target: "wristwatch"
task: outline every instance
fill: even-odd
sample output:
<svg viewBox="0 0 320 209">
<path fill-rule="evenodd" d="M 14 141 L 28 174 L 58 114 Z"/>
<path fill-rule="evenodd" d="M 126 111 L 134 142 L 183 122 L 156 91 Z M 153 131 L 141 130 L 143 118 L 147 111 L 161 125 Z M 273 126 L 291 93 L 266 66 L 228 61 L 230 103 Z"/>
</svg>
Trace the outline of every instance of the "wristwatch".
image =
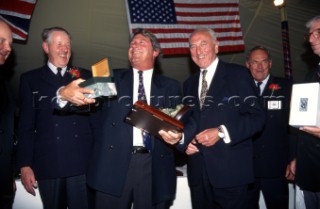
<svg viewBox="0 0 320 209">
<path fill-rule="evenodd" d="M 221 127 L 219 126 L 217 127 L 218 131 L 218 136 L 222 139 L 226 138 L 225 137 L 225 135 Z"/>
</svg>

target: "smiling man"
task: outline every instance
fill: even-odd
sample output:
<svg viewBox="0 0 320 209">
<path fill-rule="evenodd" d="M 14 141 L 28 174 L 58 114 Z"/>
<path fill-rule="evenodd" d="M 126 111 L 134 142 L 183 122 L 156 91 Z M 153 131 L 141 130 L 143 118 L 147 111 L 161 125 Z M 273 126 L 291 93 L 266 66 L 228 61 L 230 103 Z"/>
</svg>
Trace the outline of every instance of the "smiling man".
<svg viewBox="0 0 320 209">
<path fill-rule="evenodd" d="M 169 209 L 175 197 L 176 185 L 176 176 L 173 144 L 177 143 L 181 137 L 181 133 L 164 132 L 161 139 L 147 134 L 123 121 L 135 102 L 140 100 L 158 108 L 175 108 L 181 99 L 181 91 L 178 81 L 158 74 L 154 64 L 161 52 L 160 45 L 154 34 L 147 30 L 137 29 L 131 37 L 128 52 L 128 57 L 131 65 L 130 69 L 114 69 L 114 80 L 117 91 L 117 97 L 110 98 L 102 105 L 102 110 L 92 115 L 94 121 L 98 122 L 94 128 L 95 143 L 88 173 L 88 185 L 96 191 L 96 199 L 95 203 L 96 209 L 106 209 L 110 208 L 125 209 Z M 77 80 L 60 90 L 60 96 L 64 99 L 77 105 L 82 105 L 81 100 L 77 100 L 77 96 L 86 90 L 77 87 Z"/>
<path fill-rule="evenodd" d="M 320 209 L 320 148 L 320 127 L 314 127 L 306 126 L 300 128 L 301 132 L 299 134 L 297 142 L 297 154 L 296 159 L 291 162 L 291 173 L 296 175 L 294 176 L 298 186 L 303 190 L 306 209 Z M 314 54 L 320 57 L 320 16 L 316 16 L 310 20 L 305 24 L 309 31 L 305 36 L 305 40 L 309 42 Z M 307 77 L 305 82 L 320 82 L 320 62 L 311 73 Z"/>
<path fill-rule="evenodd" d="M 259 203 L 260 191 L 262 191 L 266 205 L 268 209 L 287 209 L 289 205 L 289 200 L 288 183 L 285 177 L 286 172 L 286 168 L 290 161 L 289 156 L 289 128 L 288 124 L 289 116 L 289 110 L 291 94 L 291 82 L 283 78 L 276 77 L 270 74 L 270 70 L 272 66 L 272 60 L 271 55 L 268 49 L 262 46 L 256 46 L 249 50 L 246 59 L 246 65 L 250 71 L 257 86 L 257 93 L 262 106 L 266 114 L 266 122 L 262 131 L 257 134 L 253 137 L 253 143 L 254 147 L 253 152 L 255 182 L 249 185 L 248 200 L 248 204 L 246 209 L 252 209 L 259 208 Z"/>
<path fill-rule="evenodd" d="M 11 90 L 8 80 L 5 73 L 6 72 L 5 68 L 1 68 L 0 73 L 0 98 L 1 96 L 0 105 L 0 168 L 1 166 L 0 175 L 0 209 L 11 209 L 14 198 L 14 191 L 15 187 L 13 175 L 13 164 L 12 155 L 14 139 L 13 132 L 14 134 L 14 119 L 15 105 L 13 93 Z M 0 66 L 4 64 L 11 52 L 12 37 L 12 33 L 10 28 L 4 21 L 0 19 Z"/>
<path fill-rule="evenodd" d="M 248 184 L 254 180 L 252 164 L 252 142 L 251 137 L 256 133 L 261 130 L 264 123 L 264 113 L 257 101 L 250 103 L 245 102 L 247 99 L 256 95 L 253 81 L 251 75 L 245 67 L 236 64 L 226 63 L 219 59 L 217 55 L 219 51 L 219 43 L 215 31 L 204 28 L 195 30 L 189 38 L 189 42 L 191 57 L 195 64 L 199 67 L 199 71 L 186 80 L 183 87 L 184 96 L 196 98 L 196 102 L 193 106 L 193 118 L 199 126 L 193 131 L 197 134 L 194 140 L 187 145 L 186 153 L 189 155 L 188 160 L 188 178 L 191 191 L 192 205 L 194 209 L 209 209 L 213 208 L 230 209 L 240 209 L 244 208 L 245 201 Z M 185 143 L 190 142 L 189 138 L 185 136 Z M 237 98 L 237 102 L 233 102 L 232 98 Z"/>
<path fill-rule="evenodd" d="M 45 209 L 73 209 L 77 208 L 88 209 L 89 207 L 87 197 L 86 173 L 90 154 L 93 137 L 89 121 L 89 116 L 84 114 L 69 114 L 55 109 L 56 92 L 60 86 L 64 86 L 74 79 L 70 70 L 69 62 L 71 55 L 71 39 L 70 35 L 64 28 L 56 27 L 43 29 L 42 38 L 42 48 L 48 58 L 47 62 L 44 66 L 27 72 L 21 75 L 20 82 L 20 118 L 18 132 L 18 150 L 17 154 L 19 167 L 21 172 L 21 181 L 25 188 L 30 194 L 35 195 L 35 188 L 39 188 L 40 195 Z M 77 70 L 82 78 L 86 79 L 91 76 L 91 72 L 78 68 L 71 68 Z"/>
</svg>

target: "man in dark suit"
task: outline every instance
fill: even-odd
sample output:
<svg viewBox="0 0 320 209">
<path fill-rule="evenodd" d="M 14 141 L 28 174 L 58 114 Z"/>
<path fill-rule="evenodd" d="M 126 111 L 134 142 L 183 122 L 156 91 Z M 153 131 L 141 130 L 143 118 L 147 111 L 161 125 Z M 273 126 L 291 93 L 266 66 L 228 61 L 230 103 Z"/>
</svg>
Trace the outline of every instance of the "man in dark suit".
<svg viewBox="0 0 320 209">
<path fill-rule="evenodd" d="M 298 136 L 297 145 L 296 159 L 292 161 L 290 166 L 291 170 L 290 169 L 291 174 L 295 175 L 294 178 L 297 184 L 303 192 L 306 209 L 320 209 L 320 141 L 320 127 L 306 127 L 308 126 L 299 128 L 301 131 Z M 306 26 L 309 30 L 308 34 L 305 37 L 310 44 L 314 54 L 320 57 L 320 16 L 316 16 L 307 22 Z M 320 82 L 320 63 L 306 78 L 306 82 Z"/>
<path fill-rule="evenodd" d="M 90 118 L 88 114 L 79 114 L 60 111 L 55 109 L 56 95 L 58 88 L 67 84 L 78 77 L 85 78 L 89 78 L 92 74 L 84 69 L 74 68 L 70 68 L 68 65 L 71 54 L 71 38 L 69 33 L 65 29 L 58 27 L 43 29 L 42 37 L 43 41 L 42 46 L 45 53 L 48 57 L 47 63 L 38 69 L 32 70 L 21 75 L 20 84 L 20 118 L 18 132 L 18 147 L 17 154 L 22 183 L 28 192 L 35 195 L 35 188 L 39 187 L 40 195 L 45 208 L 60 209 L 64 208 L 75 209 L 84 209 L 89 208 L 87 198 L 86 172 L 92 147 L 93 136 L 90 124 Z"/>
<path fill-rule="evenodd" d="M 283 78 L 275 77 L 270 74 L 270 70 L 272 66 L 272 58 L 267 48 L 261 46 L 257 46 L 249 50 L 246 60 L 246 65 L 249 69 L 257 86 L 257 90 L 262 106 L 265 111 L 267 117 L 263 130 L 253 137 L 254 152 L 253 156 L 254 162 L 254 166 L 255 182 L 249 186 L 248 199 L 248 204 L 247 209 L 259 209 L 259 203 L 260 191 L 262 191 L 267 209 L 288 209 L 289 200 L 288 183 L 285 176 L 287 166 L 290 162 L 289 155 L 289 111 L 291 92 L 291 82 Z"/>
<path fill-rule="evenodd" d="M 244 208 L 248 184 L 253 182 L 252 143 L 251 137 L 256 133 L 261 130 L 264 122 L 264 113 L 257 101 L 254 90 L 254 83 L 250 74 L 247 69 L 242 66 L 223 62 L 217 56 L 219 45 L 215 32 L 210 29 L 197 29 L 191 35 L 189 39 L 190 49 L 192 59 L 201 70 L 185 81 L 183 90 L 185 98 L 190 98 L 190 100 L 185 102 L 193 104 L 194 118 L 198 126 L 196 130 L 197 135 L 187 147 L 186 152 L 189 156 L 188 161 L 188 178 L 191 191 L 192 204 L 194 209 L 218 208 L 225 209 L 240 209 Z M 188 143 L 190 135 L 185 133 L 185 143 Z"/>
<path fill-rule="evenodd" d="M 12 93 L 9 88 L 9 84 L 5 75 L 4 69 L 0 69 L 0 98 L 1 96 L 0 105 L 0 169 L 0 209 L 11 209 L 14 197 L 14 190 L 13 165 L 12 154 L 13 146 L 14 120 L 15 104 L 14 99 Z M 12 37 L 12 33 L 10 28 L 4 21 L 0 20 L 0 64 L 2 67 L 11 52 Z"/>
<path fill-rule="evenodd" d="M 179 102 L 181 93 L 179 83 L 175 80 L 159 75 L 155 72 L 154 66 L 156 59 L 160 53 L 160 46 L 155 36 L 150 32 L 139 28 L 133 35 L 131 39 L 128 54 L 131 65 L 131 69 L 118 69 L 114 70 L 114 80 L 117 91 L 117 97 L 110 98 L 105 101 L 101 110 L 94 114 L 92 116 L 96 122 L 94 129 L 95 144 L 88 174 L 88 185 L 96 191 L 96 209 L 105 209 L 109 208 L 126 209 L 152 209 L 168 209 L 175 197 L 176 183 L 176 176 L 173 144 L 177 143 L 181 136 L 180 133 L 165 132 L 163 139 L 151 136 L 151 146 L 145 143 L 142 131 L 124 122 L 125 117 L 129 112 L 134 102 L 139 100 L 140 90 L 141 85 L 143 84 L 147 103 L 158 108 L 174 108 Z M 89 99 L 84 99 L 85 90 L 78 87 L 76 82 L 74 82 L 59 91 L 62 98 L 79 105 L 93 101 Z M 143 74 L 143 80 L 140 80 L 140 74 Z"/>
</svg>

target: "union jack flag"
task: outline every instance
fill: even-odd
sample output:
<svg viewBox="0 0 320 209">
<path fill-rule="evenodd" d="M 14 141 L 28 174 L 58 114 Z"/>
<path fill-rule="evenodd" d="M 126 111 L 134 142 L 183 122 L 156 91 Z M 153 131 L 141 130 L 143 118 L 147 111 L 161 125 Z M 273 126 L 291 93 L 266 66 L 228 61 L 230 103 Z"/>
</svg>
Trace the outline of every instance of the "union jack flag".
<svg viewBox="0 0 320 209">
<path fill-rule="evenodd" d="M 23 40 L 23 41 L 27 40 L 30 23 L 31 18 L 36 4 L 36 0 L 1 0 L 0 3 L 0 18 L 7 22 L 11 28 L 13 33 L 13 37 L 14 39 Z"/>
<path fill-rule="evenodd" d="M 210 28 L 214 30 L 220 43 L 219 52 L 244 51 L 244 43 L 241 29 L 239 13 L 239 0 L 153 0 L 126 0 L 127 12 L 130 33 L 132 32 L 137 28 L 144 28 L 149 30 L 155 34 L 159 41 L 163 52 L 163 54 L 185 54 L 189 53 L 188 39 L 191 32 L 197 28 Z"/>
</svg>

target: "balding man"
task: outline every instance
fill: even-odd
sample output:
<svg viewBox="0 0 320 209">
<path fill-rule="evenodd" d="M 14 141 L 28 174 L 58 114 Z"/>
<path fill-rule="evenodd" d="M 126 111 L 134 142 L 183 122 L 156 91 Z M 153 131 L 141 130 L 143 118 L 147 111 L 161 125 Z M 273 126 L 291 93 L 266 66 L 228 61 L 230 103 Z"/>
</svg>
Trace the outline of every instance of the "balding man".
<svg viewBox="0 0 320 209">
<path fill-rule="evenodd" d="M 0 85 L 0 148 L 0 209 L 7 209 L 12 208 L 12 205 L 14 197 L 14 189 L 12 155 L 13 141 L 14 113 L 15 107 L 13 97 L 11 92 L 9 88 L 8 82 L 4 75 L 4 70 L 2 65 L 4 64 L 11 52 L 12 34 L 10 27 L 2 20 L 0 20 Z"/>
</svg>

